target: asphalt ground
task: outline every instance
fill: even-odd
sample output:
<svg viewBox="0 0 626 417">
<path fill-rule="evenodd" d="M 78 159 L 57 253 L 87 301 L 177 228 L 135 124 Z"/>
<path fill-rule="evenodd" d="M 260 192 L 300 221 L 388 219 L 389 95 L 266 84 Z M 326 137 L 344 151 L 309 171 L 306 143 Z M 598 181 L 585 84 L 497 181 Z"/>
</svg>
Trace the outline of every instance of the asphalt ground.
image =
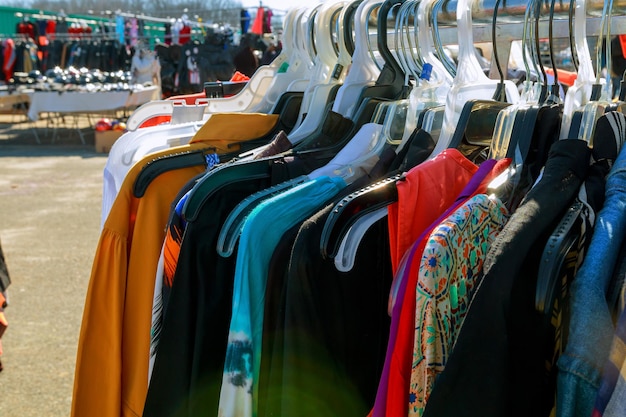
<svg viewBox="0 0 626 417">
<path fill-rule="evenodd" d="M 93 120 L 81 119 L 64 120 L 47 118 L 31 124 L 23 115 L 0 115 L 0 239 L 12 281 L 8 291 L 10 306 L 5 310 L 9 325 L 2 339 L 4 353 L 0 358 L 5 369 L 0 373 L 0 417 L 68 416 L 70 411 L 76 352 L 83 307 L 93 259 L 99 236 L 102 189 L 102 174 L 107 155 L 94 151 Z M 73 122 L 82 130 L 86 144 L 82 143 Z"/>
</svg>

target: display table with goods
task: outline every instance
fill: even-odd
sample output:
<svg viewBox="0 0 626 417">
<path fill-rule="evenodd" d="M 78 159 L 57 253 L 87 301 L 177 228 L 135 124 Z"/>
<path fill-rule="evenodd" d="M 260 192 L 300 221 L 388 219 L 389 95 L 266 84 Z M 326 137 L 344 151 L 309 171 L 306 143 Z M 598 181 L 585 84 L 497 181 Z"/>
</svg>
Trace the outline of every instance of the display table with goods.
<svg viewBox="0 0 626 417">
<path fill-rule="evenodd" d="M 97 70 L 77 69 L 71 68 L 67 70 L 56 68 L 45 73 L 33 72 L 14 79 L 15 94 L 28 97 L 28 106 L 27 117 L 33 122 L 39 120 L 43 113 L 47 113 L 54 119 L 53 123 L 55 127 L 64 124 L 71 123 L 70 127 L 76 128 L 84 144 L 84 137 L 78 128 L 75 118 L 82 115 L 91 116 L 102 116 L 109 115 L 114 116 L 116 112 L 131 110 L 152 100 L 160 98 L 160 87 L 153 85 L 131 84 L 129 72 L 106 73 Z"/>
<path fill-rule="evenodd" d="M 38 120 L 41 113 L 55 113 L 59 114 L 76 113 L 94 113 L 98 114 L 131 109 L 154 99 L 158 98 L 158 86 L 143 87 L 139 85 L 133 86 L 128 85 L 121 88 L 76 89 L 61 91 L 28 91 L 27 93 L 30 98 L 30 104 L 28 112 L 29 119 L 34 121 Z"/>
</svg>

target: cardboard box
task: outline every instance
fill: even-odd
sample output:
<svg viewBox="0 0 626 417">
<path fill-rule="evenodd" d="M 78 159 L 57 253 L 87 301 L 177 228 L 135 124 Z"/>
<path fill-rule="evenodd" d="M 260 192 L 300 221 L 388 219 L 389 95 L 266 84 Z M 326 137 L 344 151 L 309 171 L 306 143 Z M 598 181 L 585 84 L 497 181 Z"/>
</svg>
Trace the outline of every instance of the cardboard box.
<svg viewBox="0 0 626 417">
<path fill-rule="evenodd" d="M 123 135 L 124 131 L 120 130 L 111 130 L 107 131 L 95 131 L 95 151 L 101 153 L 108 153 L 115 142 L 119 137 Z"/>
</svg>

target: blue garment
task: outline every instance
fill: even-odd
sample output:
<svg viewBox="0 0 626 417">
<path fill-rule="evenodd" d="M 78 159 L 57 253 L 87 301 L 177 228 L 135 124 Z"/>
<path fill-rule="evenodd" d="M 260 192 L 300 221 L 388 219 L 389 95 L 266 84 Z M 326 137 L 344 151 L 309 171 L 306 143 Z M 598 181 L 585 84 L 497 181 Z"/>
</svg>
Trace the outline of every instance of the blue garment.
<svg viewBox="0 0 626 417">
<path fill-rule="evenodd" d="M 118 39 L 121 44 L 123 44 L 125 40 L 125 21 L 123 16 L 117 15 L 116 18 L 116 34 Z"/>
<path fill-rule="evenodd" d="M 568 343 L 557 363 L 559 370 L 557 385 L 557 417 L 591 416 L 599 386 L 601 373 L 609 354 L 614 331 L 611 313 L 606 300 L 606 295 L 623 239 L 626 233 L 626 155 L 626 151 L 623 147 L 607 178 L 604 207 L 598 215 L 593 235 L 584 261 L 571 286 L 571 314 Z"/>
<path fill-rule="evenodd" d="M 219 415 L 227 417 L 256 415 L 257 403 L 258 381 L 261 353 L 265 291 L 269 264 L 274 250 L 284 233 L 299 222 L 311 216 L 322 204 L 330 199 L 346 186 L 345 181 L 338 177 L 329 177 L 323 176 L 293 188 L 263 202 L 252 211 L 246 220 L 241 234 L 235 269 L 232 312 L 220 399 L 220 408 Z"/>
<path fill-rule="evenodd" d="M 612 345 L 612 349 L 603 371 L 601 384 L 595 402 L 594 413 L 592 417 L 608 416 L 615 417 L 620 417 L 626 415 L 626 380 L 624 376 L 626 369 L 626 310 L 623 310 L 619 318 Z"/>
</svg>

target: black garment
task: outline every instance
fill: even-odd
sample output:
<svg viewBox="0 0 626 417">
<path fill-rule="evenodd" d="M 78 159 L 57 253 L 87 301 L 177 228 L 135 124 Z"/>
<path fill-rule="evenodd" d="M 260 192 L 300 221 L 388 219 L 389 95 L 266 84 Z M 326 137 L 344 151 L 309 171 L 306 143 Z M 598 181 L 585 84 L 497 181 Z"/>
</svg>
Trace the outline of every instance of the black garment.
<svg viewBox="0 0 626 417">
<path fill-rule="evenodd" d="M 0 292 L 5 292 L 9 286 L 11 282 L 9 274 L 2 248 L 0 244 Z M 0 306 L 1 309 L 4 306 L 0 305 Z"/>
<path fill-rule="evenodd" d="M 184 416 L 217 415 L 220 391 L 231 315 L 233 283 L 236 259 L 234 254 L 228 258 L 219 257 L 216 250 L 217 239 L 223 222 L 238 203 L 253 193 L 284 181 L 312 171 L 328 162 L 333 156 L 312 154 L 296 156 L 292 163 L 281 157 L 252 163 L 268 165 L 268 175 L 261 178 L 245 178 L 245 164 L 228 168 L 241 171 L 241 176 L 234 173 L 230 178 L 234 180 L 227 184 L 221 184 L 199 209 L 199 215 L 194 219 L 189 218 L 184 234 L 166 315 L 163 322 L 161 337 L 145 404 L 143 416 Z"/>
<path fill-rule="evenodd" d="M 236 70 L 249 77 L 253 75 L 256 70 L 258 66 L 258 62 L 252 50 L 249 46 L 245 46 L 238 51 L 233 58 L 233 62 Z"/>
<path fill-rule="evenodd" d="M 171 27 L 171 23 L 164 23 L 164 43 L 168 45 L 170 45 L 172 42 L 172 36 Z"/>
<path fill-rule="evenodd" d="M 359 248 L 354 268 L 348 273 L 338 272 L 332 259 L 322 260 L 319 254 L 319 242 L 325 221 L 333 207 L 328 206 L 305 222 L 300 229 L 290 259 L 285 292 L 285 313 L 282 350 L 282 376 L 279 394 L 281 401 L 272 408 L 272 399 L 276 400 L 278 396 L 269 395 L 268 416 L 365 416 L 373 404 L 380 375 L 384 362 L 390 322 L 387 312 L 388 295 L 392 279 L 386 218 L 369 228 Z M 281 359 L 274 356 L 273 361 Z"/>
<path fill-rule="evenodd" d="M 230 80 L 235 70 L 235 66 L 231 54 L 227 49 L 222 38 L 213 38 L 211 41 L 208 37 L 207 40 L 200 48 L 200 59 L 199 64 L 205 81 L 226 81 Z"/>
<path fill-rule="evenodd" d="M 626 57 L 624 52 L 622 49 L 620 41 L 618 36 L 614 36 L 611 42 L 611 68 L 612 76 L 617 77 L 623 77 L 626 70 Z M 616 86 L 613 87 L 616 88 Z"/>
<path fill-rule="evenodd" d="M 225 50 L 223 44 L 219 43 L 201 43 L 197 41 L 190 41 L 183 45 L 181 51 L 181 56 L 178 62 L 178 76 L 180 93 L 186 94 L 200 92 L 203 88 L 204 82 L 227 81 L 232 77 L 235 67 L 230 56 Z"/>
<path fill-rule="evenodd" d="M 261 65 L 268 65 L 279 55 L 280 51 L 276 46 L 273 46 L 269 47 L 263 52 L 262 57 L 259 63 Z"/>
<path fill-rule="evenodd" d="M 588 172 L 590 152 L 586 142 L 572 139 L 559 141 L 552 145 L 542 179 L 527 195 L 492 245 L 484 264 L 483 276 L 446 367 L 436 382 L 425 410 L 425 417 L 464 416 L 537 416 L 548 415 L 554 401 L 554 391 L 546 388 L 543 354 L 546 337 L 539 332 L 541 316 L 534 309 L 538 262 L 547 237 L 573 200 Z"/>
<path fill-rule="evenodd" d="M 518 168 L 514 177 L 509 180 L 497 194 L 511 212 L 515 210 L 531 188 L 537 179 L 548 158 L 548 153 L 553 143 L 558 140 L 561 121 L 561 112 L 559 106 L 544 106 L 538 109 L 524 110 L 530 112 L 537 111 L 536 118 L 532 127 L 533 131 L 528 140 L 524 140 L 525 134 L 523 123 L 518 135 L 520 143 L 517 144 L 516 148 L 523 162 L 522 166 Z M 516 156 L 511 153 L 507 156 L 514 158 L 515 163 L 519 163 Z M 514 132 L 519 128 L 515 125 Z M 516 150 L 511 147 L 511 151 Z"/>
<path fill-rule="evenodd" d="M 392 278 L 386 219 L 381 219 L 369 228 L 359 246 L 354 268 L 348 272 L 339 272 L 334 265 L 334 260 L 321 257 L 319 245 L 325 222 L 336 203 L 346 196 L 389 174 L 391 167 L 398 172 L 423 162 L 430 154 L 435 145 L 432 139 L 425 131 L 417 131 L 397 156 L 390 147 L 382 152 L 380 162 L 365 176 L 351 184 L 336 197 L 334 203 L 329 204 L 302 224 L 299 230 L 293 229 L 284 235 L 272 258 L 266 296 L 259 396 L 259 416 L 365 416 L 373 404 L 385 357 L 390 321 L 387 311 L 388 296 Z"/>
</svg>

